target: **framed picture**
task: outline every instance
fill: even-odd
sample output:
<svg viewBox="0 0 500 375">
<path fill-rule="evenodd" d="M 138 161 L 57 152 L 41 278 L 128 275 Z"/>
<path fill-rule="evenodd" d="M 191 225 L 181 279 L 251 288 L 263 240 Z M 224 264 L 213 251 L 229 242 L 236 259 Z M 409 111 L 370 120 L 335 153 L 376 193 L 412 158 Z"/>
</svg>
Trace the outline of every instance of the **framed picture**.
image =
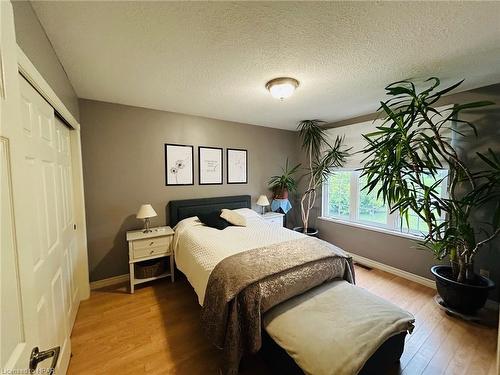
<svg viewBox="0 0 500 375">
<path fill-rule="evenodd" d="M 244 184 L 248 183 L 248 167 L 247 150 L 239 149 L 231 149 L 227 148 L 227 184 Z"/>
<path fill-rule="evenodd" d="M 169 186 L 194 185 L 194 166 L 193 162 L 194 158 L 194 147 L 189 145 L 165 144 L 165 165 L 166 185 Z"/>
<path fill-rule="evenodd" d="M 198 148 L 198 158 L 199 180 L 199 185 L 218 185 L 223 183 L 223 149 L 221 148 L 200 146 Z"/>
</svg>

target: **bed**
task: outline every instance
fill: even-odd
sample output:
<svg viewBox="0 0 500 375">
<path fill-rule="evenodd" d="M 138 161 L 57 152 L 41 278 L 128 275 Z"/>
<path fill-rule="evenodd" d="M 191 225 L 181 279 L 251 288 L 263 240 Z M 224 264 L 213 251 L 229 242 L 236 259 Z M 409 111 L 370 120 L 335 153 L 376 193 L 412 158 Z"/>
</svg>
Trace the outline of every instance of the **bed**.
<svg viewBox="0 0 500 375">
<path fill-rule="evenodd" d="M 253 248 L 260 247 L 304 237 L 306 235 L 286 229 L 268 225 L 255 211 L 250 209 L 250 196 L 238 196 L 236 197 L 229 197 L 182 201 L 173 201 L 170 206 L 171 224 L 175 226 L 174 249 L 177 268 L 185 275 L 198 296 L 198 302 L 202 306 L 209 276 L 214 267 L 223 259 L 234 254 Z M 247 219 L 247 227 L 240 227 L 234 226 L 226 228 L 223 232 L 204 226 L 194 218 L 197 214 L 217 209 L 228 208 L 235 209 Z"/>
<path fill-rule="evenodd" d="M 300 261 L 308 264 L 304 273 L 300 273 L 301 269 L 297 264 L 290 267 L 291 278 L 287 279 L 281 276 L 275 278 L 267 277 L 255 284 L 260 284 L 252 292 L 234 303 L 232 310 L 222 309 L 219 304 L 220 295 L 212 296 L 212 291 L 220 286 L 220 280 L 213 281 L 214 274 L 219 274 L 219 266 L 228 264 L 224 272 L 233 272 L 230 278 L 231 282 L 222 289 L 224 293 L 235 283 L 239 272 L 253 272 L 253 268 L 265 267 L 270 262 L 262 260 L 262 254 L 286 254 L 284 258 L 289 257 L 288 251 L 293 254 L 294 244 L 303 243 L 309 248 L 317 243 L 303 234 L 269 225 L 255 212 L 251 210 L 250 195 L 237 196 L 171 201 L 168 207 L 171 226 L 175 228 L 173 245 L 177 268 L 185 275 L 197 295 L 199 304 L 202 308 L 202 325 L 209 328 L 205 332 L 215 345 L 225 352 L 230 347 L 239 347 L 238 351 L 224 354 L 224 363 L 238 363 L 247 348 L 246 352 L 260 351 L 270 364 L 276 373 L 302 373 L 301 368 L 295 363 L 300 363 L 286 342 L 275 343 L 280 341 L 279 329 L 266 333 L 266 326 L 260 326 L 266 311 L 276 311 L 283 304 L 301 295 L 308 299 L 306 292 L 318 290 L 319 286 L 341 279 L 354 283 L 352 260 L 341 250 L 329 244 L 330 248 L 325 250 L 336 252 L 336 257 L 314 259 L 310 262 Z M 240 325 L 234 330 L 240 335 L 257 329 L 259 334 L 253 333 L 254 339 L 247 342 L 240 338 L 234 343 L 227 338 L 231 336 L 231 329 L 220 333 L 212 329 L 219 316 L 221 321 L 231 321 L 228 317 L 236 315 L 252 315 L 241 308 L 244 302 L 253 299 L 259 299 L 258 324 L 251 324 L 250 328 Z M 385 365 L 394 363 L 401 355 L 406 333 L 393 334 L 381 345 L 377 346 L 360 373 L 370 373 L 371 369 L 378 371 Z M 195 216 L 224 208 L 235 210 L 247 218 L 247 227 L 229 227 L 221 231 L 203 226 Z M 244 271 L 238 270 L 248 259 L 256 264 Z M 269 298 L 268 290 L 277 291 L 278 297 Z M 228 367 L 222 371 L 231 374 L 238 371 Z M 204 310 L 209 310 L 207 303 L 214 310 L 210 315 L 204 314 Z M 302 290 L 302 284 L 292 284 L 308 277 Z M 312 254 L 321 253 L 324 248 L 314 248 Z M 282 314 L 281 321 L 286 322 L 287 314 Z M 286 332 L 285 337 L 290 328 L 283 328 Z M 309 276 L 312 269 L 314 276 Z M 325 242 L 315 239 L 319 243 Z"/>
</svg>

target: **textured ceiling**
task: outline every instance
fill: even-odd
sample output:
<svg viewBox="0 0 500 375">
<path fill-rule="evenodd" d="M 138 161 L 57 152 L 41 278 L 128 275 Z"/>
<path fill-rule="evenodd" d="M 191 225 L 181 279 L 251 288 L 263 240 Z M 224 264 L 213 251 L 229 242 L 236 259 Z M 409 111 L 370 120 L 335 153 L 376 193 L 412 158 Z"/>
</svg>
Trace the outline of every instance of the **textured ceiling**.
<svg viewBox="0 0 500 375">
<path fill-rule="evenodd" d="M 384 94 L 383 87 L 389 82 L 410 77 L 420 79 L 435 75 L 450 83 L 466 77 L 462 90 L 500 82 L 500 3 L 469 2 L 300 2 L 66 2 L 33 2 L 33 6 L 79 97 L 280 128 L 294 129 L 298 120 L 312 118 L 335 121 L 373 112 Z M 302 82 L 294 96 L 283 102 L 273 99 L 264 88 L 266 81 L 279 76 L 291 76 Z"/>
</svg>

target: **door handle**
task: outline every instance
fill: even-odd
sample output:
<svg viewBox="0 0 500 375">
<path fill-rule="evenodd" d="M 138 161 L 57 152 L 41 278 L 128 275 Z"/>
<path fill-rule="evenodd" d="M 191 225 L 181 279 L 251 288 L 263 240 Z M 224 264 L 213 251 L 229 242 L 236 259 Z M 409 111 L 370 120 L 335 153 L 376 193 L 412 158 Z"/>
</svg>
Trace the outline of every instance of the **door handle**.
<svg viewBox="0 0 500 375">
<path fill-rule="evenodd" d="M 48 373 L 52 375 L 54 373 L 60 351 L 60 346 L 58 346 L 48 350 L 40 352 L 38 347 L 34 347 L 30 355 L 29 368 L 31 374 L 35 371 L 38 364 L 39 363 L 47 359 L 53 357 L 52 361 L 51 366 Z"/>
</svg>

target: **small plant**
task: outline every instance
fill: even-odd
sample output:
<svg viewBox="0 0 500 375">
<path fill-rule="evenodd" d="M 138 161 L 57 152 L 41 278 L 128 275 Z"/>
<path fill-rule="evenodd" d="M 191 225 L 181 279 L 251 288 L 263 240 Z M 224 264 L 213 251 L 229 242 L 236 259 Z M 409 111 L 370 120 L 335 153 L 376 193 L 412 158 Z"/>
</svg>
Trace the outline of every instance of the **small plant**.
<svg viewBox="0 0 500 375">
<path fill-rule="evenodd" d="M 302 140 L 302 149 L 306 152 L 308 159 L 308 171 L 307 175 L 309 179 L 306 190 L 302 196 L 301 201 L 301 217 L 303 225 L 303 232 L 307 234 L 310 211 L 314 206 L 317 196 L 317 188 L 321 186 L 333 172 L 333 168 L 338 168 L 343 166 L 348 155 L 348 151 L 343 144 L 343 138 L 337 136 L 332 146 L 329 142 L 325 130 L 322 126 L 326 122 L 318 120 L 304 120 L 299 123 L 298 128 L 299 136 Z"/>
<path fill-rule="evenodd" d="M 375 132 L 363 136 L 369 144 L 363 152 L 367 154 L 362 174 L 368 179 L 365 188 L 369 192 L 375 190 L 393 212 L 398 211 L 408 224 L 410 212 L 417 215 L 426 223 L 428 230 L 422 245 L 433 252 L 438 259 L 449 257 L 451 262 L 453 278 L 461 283 L 473 283 L 475 278 L 473 267 L 474 258 L 483 247 L 500 233 L 500 159 L 490 148 L 487 154 L 476 154 L 483 162 L 485 169 L 475 172 L 471 171 L 453 146 L 449 134 L 453 131 L 457 137 L 465 136 L 452 123 L 470 126 L 477 136 L 477 130 L 473 124 L 460 118 L 459 114 L 463 111 L 494 104 L 484 101 L 456 105 L 440 111 L 434 105 L 443 95 L 458 87 L 463 81 L 439 90 L 440 80 L 434 77 L 425 82 L 430 82 L 430 86 L 419 92 L 412 81 L 399 81 L 386 86 L 387 95 L 391 98 L 381 103 L 379 111 L 385 119 Z M 492 202 L 491 231 L 480 233 L 475 230 L 472 215 L 474 209 Z M 448 170 L 447 196 L 440 195 L 439 186 L 447 179 L 439 174 L 442 169 Z"/>
<path fill-rule="evenodd" d="M 287 157 L 285 167 L 282 167 L 282 175 L 276 175 L 271 177 L 268 183 L 270 188 L 273 192 L 275 197 L 279 198 L 283 198 L 288 192 L 293 193 L 297 191 L 297 182 L 294 177 L 299 168 L 301 164 L 297 164 L 297 165 L 289 169 L 289 162 Z"/>
</svg>

